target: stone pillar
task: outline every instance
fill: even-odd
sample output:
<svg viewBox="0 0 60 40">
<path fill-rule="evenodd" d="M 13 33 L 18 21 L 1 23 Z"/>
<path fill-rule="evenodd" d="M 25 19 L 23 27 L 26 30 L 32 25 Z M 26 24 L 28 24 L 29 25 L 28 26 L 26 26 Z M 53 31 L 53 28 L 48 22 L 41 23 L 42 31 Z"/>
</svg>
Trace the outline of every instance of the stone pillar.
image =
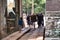
<svg viewBox="0 0 60 40">
<path fill-rule="evenodd" d="M 16 12 L 16 29 L 18 27 L 18 23 L 19 13 L 19 7 L 18 3 L 19 5 L 19 0 L 15 0 L 15 4 Z"/>
<path fill-rule="evenodd" d="M 20 17 L 23 17 L 22 8 L 22 0 L 19 0 L 19 11 L 20 9 L 19 14 L 20 12 Z"/>
<path fill-rule="evenodd" d="M 5 27 L 6 24 L 6 21 L 4 16 L 5 14 L 5 9 L 7 5 L 6 6 L 7 0 L 0 0 L 0 29 L 1 37 L 4 37 L 6 35 L 5 30 L 6 25 Z"/>
<path fill-rule="evenodd" d="M 0 1 L 0 36 L 1 34 L 1 11 L 2 9 L 1 6 L 2 8 L 1 4 L 2 4 L 1 0 Z M 0 38 L 1 40 L 1 35 Z"/>
</svg>

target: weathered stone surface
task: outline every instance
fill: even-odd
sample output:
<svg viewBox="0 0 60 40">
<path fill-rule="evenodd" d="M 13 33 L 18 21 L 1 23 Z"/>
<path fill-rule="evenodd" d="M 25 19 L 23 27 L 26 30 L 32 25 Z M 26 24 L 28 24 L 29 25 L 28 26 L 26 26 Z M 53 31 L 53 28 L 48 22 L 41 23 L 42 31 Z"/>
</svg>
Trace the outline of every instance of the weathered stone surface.
<svg viewBox="0 0 60 40">
<path fill-rule="evenodd" d="M 5 0 L 0 0 L 0 33 L 1 37 L 0 35 L 1 38 L 5 36 L 5 30 L 3 30 L 5 27 L 5 19 L 4 15 L 5 13 L 5 9 L 7 5 L 6 6 L 7 1 Z"/>
<path fill-rule="evenodd" d="M 46 11 L 46 17 L 60 17 L 60 11 Z"/>
<path fill-rule="evenodd" d="M 46 0 L 46 11 L 60 11 L 60 0 Z"/>
</svg>

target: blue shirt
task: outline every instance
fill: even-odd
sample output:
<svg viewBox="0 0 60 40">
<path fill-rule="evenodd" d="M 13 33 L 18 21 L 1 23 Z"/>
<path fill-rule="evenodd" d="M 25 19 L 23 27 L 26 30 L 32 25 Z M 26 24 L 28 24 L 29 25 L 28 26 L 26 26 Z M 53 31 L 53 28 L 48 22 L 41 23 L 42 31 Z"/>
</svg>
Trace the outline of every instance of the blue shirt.
<svg viewBox="0 0 60 40">
<path fill-rule="evenodd" d="M 19 18 L 18 25 L 23 25 L 23 21 L 20 19 Z"/>
</svg>

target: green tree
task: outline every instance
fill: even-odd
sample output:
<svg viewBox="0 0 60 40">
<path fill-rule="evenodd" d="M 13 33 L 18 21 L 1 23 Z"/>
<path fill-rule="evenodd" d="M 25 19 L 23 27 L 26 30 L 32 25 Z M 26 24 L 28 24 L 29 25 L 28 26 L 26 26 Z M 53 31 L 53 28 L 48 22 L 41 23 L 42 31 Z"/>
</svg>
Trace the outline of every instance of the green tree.
<svg viewBox="0 0 60 40">
<path fill-rule="evenodd" d="M 37 13 L 39 13 L 43 11 L 44 13 L 45 9 L 45 4 L 46 0 L 35 0 L 34 3 L 35 3 L 34 8 L 35 8 L 34 12 Z"/>
<path fill-rule="evenodd" d="M 46 0 L 34 0 L 34 11 L 35 15 L 37 13 L 39 13 L 43 11 L 44 13 L 45 9 L 45 6 Z M 28 13 L 31 13 L 32 5 L 32 0 L 22 0 L 23 8 L 23 10 L 26 14 L 27 12 L 28 10 Z"/>
</svg>

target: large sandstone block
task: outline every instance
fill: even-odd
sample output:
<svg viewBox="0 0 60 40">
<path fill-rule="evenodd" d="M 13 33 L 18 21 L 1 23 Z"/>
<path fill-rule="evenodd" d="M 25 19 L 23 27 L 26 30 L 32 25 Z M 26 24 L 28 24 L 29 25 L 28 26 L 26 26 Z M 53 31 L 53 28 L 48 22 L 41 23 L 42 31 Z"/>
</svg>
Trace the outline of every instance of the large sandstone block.
<svg viewBox="0 0 60 40">
<path fill-rule="evenodd" d="M 60 11 L 46 11 L 46 17 L 60 17 Z"/>
<path fill-rule="evenodd" d="M 60 0 L 46 0 L 46 11 L 60 11 Z"/>
</svg>

